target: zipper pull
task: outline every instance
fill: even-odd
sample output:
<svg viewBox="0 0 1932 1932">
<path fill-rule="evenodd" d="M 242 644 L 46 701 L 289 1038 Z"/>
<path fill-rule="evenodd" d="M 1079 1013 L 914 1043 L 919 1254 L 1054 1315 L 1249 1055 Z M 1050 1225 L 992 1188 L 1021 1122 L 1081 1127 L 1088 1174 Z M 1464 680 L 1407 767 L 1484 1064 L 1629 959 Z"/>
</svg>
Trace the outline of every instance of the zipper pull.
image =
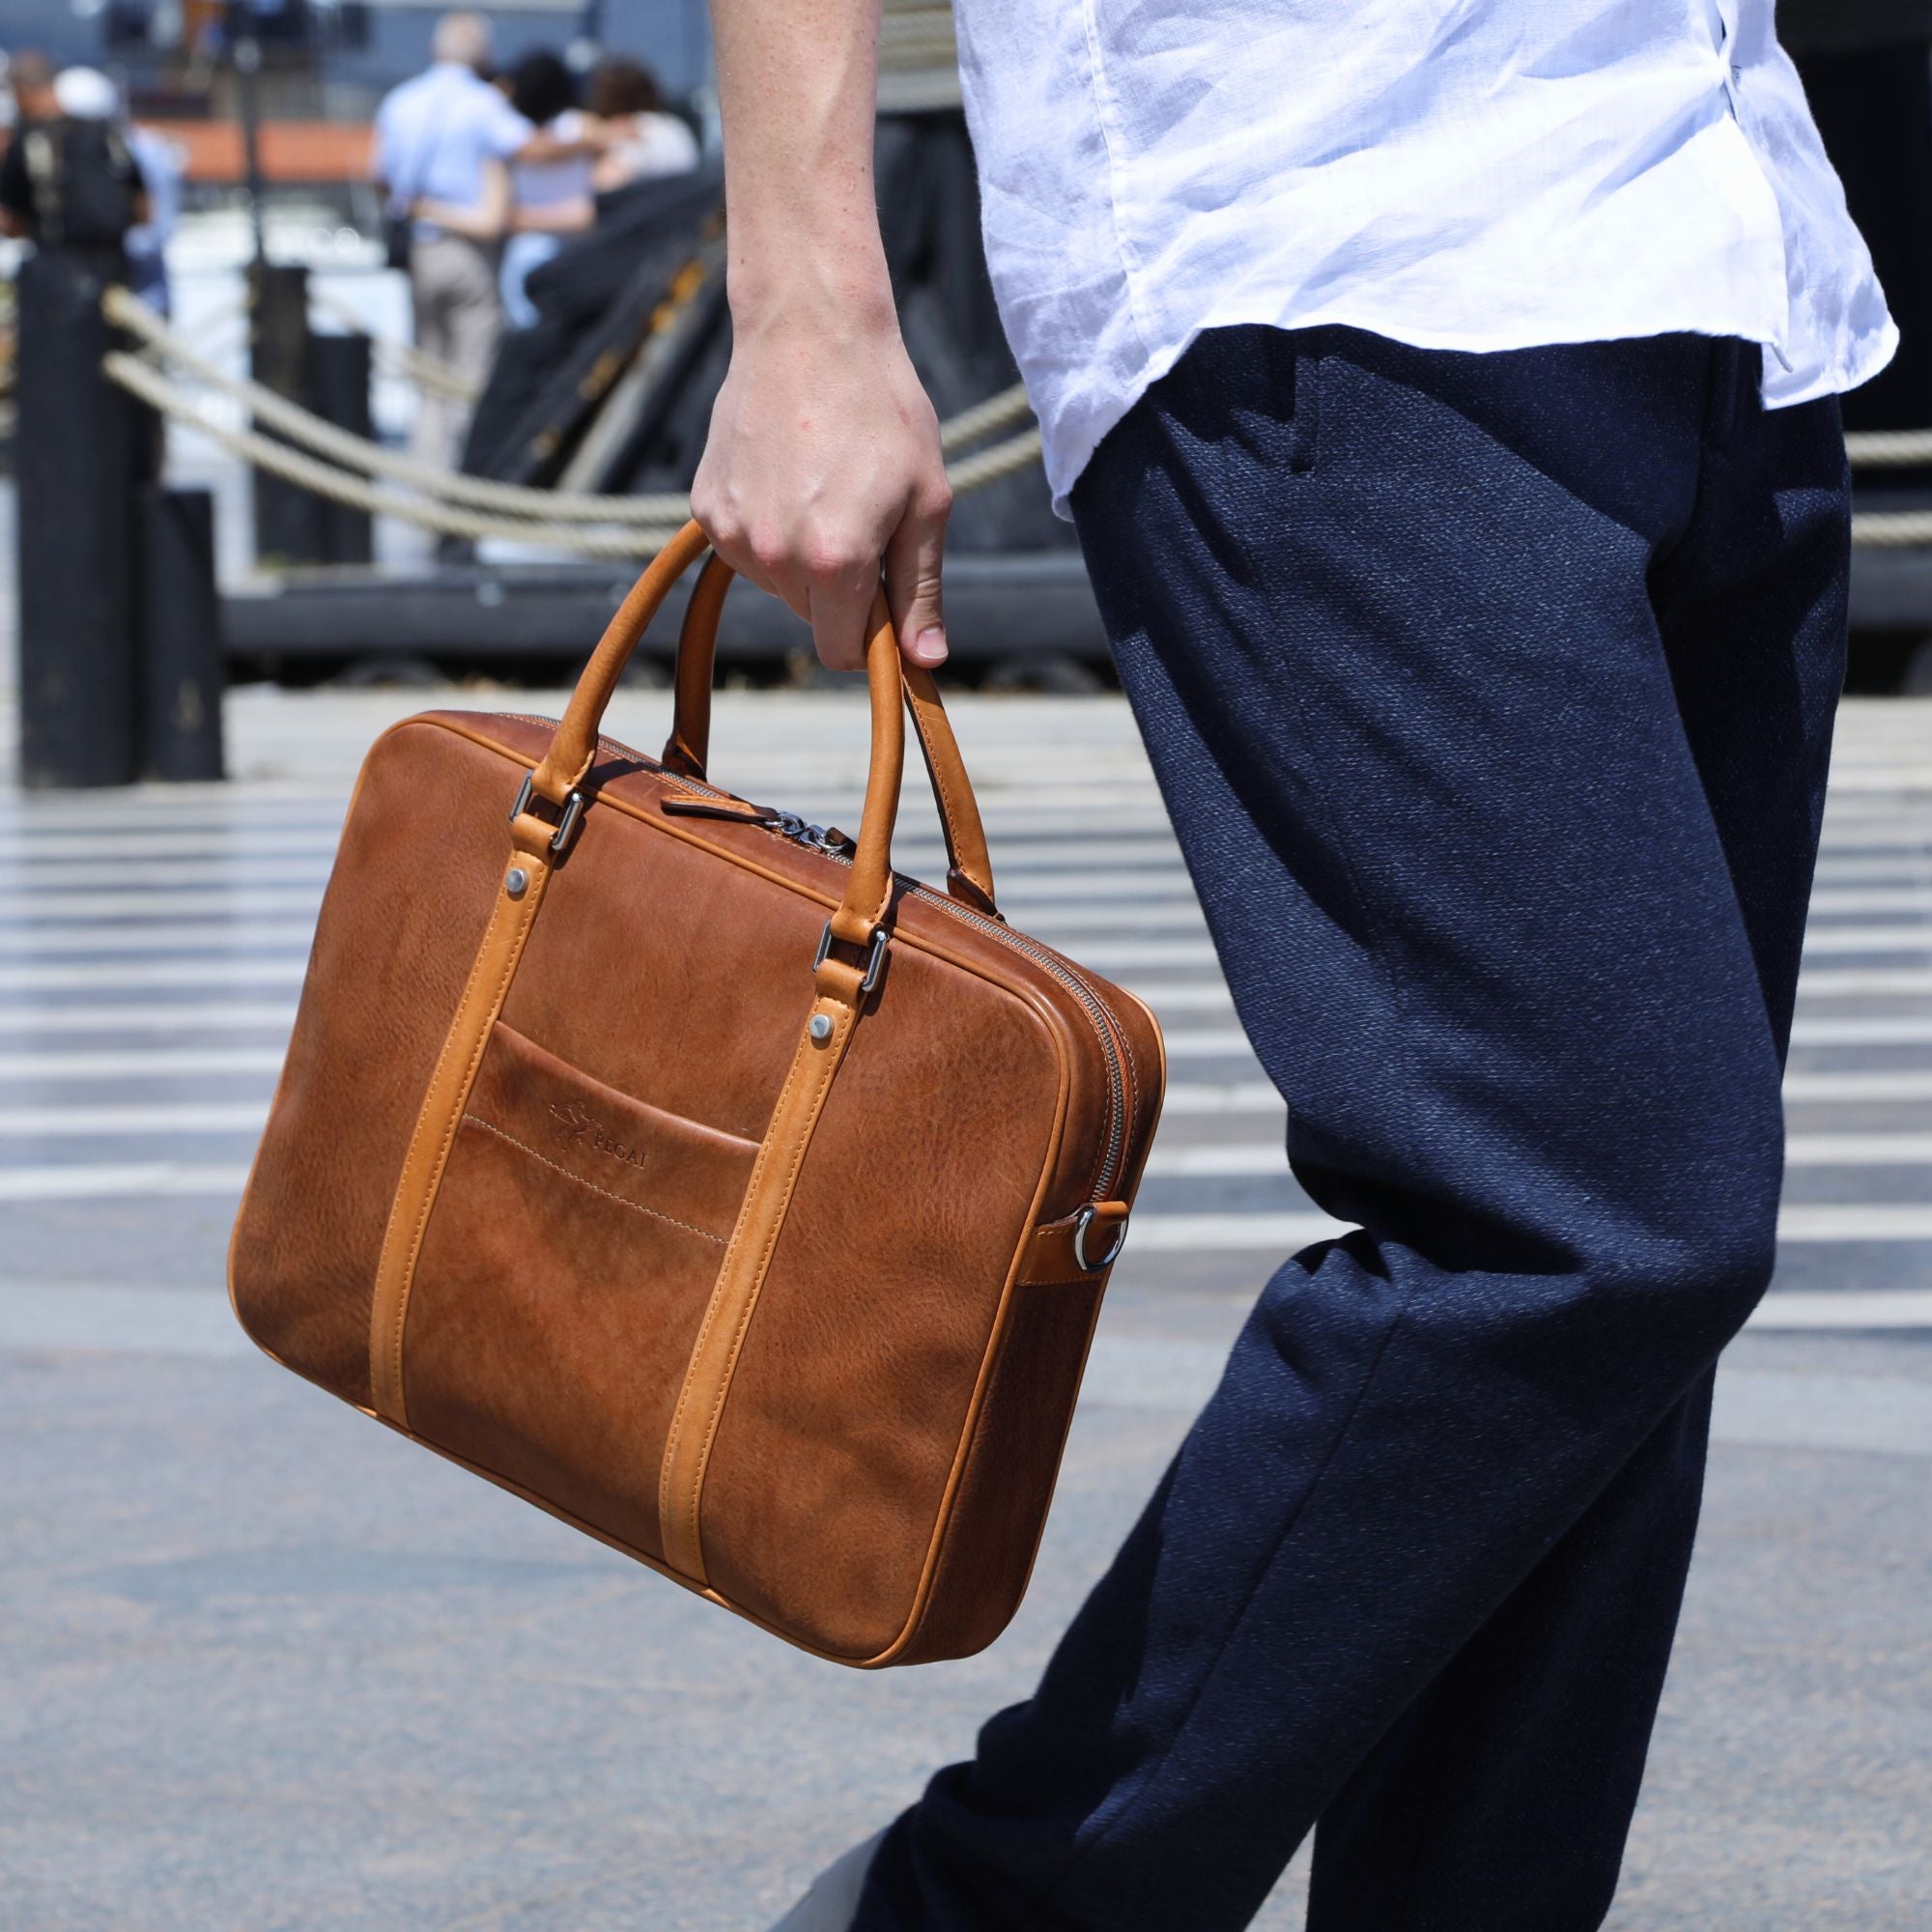
<svg viewBox="0 0 1932 1932">
<path fill-rule="evenodd" d="M 661 810 L 668 815 L 698 816 L 751 824 L 774 824 L 783 816 L 768 807 L 757 806 L 742 800 L 703 797 L 683 793 L 667 793 L 660 801 Z"/>
</svg>

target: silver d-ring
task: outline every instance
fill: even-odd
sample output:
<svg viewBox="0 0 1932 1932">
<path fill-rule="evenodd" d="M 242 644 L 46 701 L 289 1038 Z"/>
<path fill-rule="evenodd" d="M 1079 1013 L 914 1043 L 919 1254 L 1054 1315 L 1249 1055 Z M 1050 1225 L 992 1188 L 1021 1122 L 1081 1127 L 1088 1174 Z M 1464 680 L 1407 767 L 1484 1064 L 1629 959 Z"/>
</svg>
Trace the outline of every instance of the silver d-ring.
<svg viewBox="0 0 1932 1932">
<path fill-rule="evenodd" d="M 1091 1259 L 1086 1250 L 1087 1232 L 1096 1218 L 1096 1208 L 1091 1204 L 1079 1210 L 1075 1218 L 1072 1241 L 1074 1258 L 1083 1271 L 1095 1272 L 1104 1270 L 1116 1261 L 1123 1246 L 1127 1232 L 1129 1216 L 1123 1215 L 1119 1222 L 1112 1245 L 1105 1256 L 1097 1259 Z"/>
</svg>

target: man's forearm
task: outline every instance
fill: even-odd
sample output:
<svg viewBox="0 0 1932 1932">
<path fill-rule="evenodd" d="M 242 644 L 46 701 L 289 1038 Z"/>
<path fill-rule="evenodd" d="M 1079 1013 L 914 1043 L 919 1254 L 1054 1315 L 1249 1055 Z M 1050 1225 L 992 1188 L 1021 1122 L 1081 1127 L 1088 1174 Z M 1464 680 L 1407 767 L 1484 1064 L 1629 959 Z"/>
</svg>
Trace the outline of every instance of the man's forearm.
<svg viewBox="0 0 1932 1932">
<path fill-rule="evenodd" d="M 872 164 L 880 0 L 711 0 L 725 152 L 728 293 L 733 328 L 731 358 L 693 488 L 693 513 L 726 564 L 781 598 L 811 624 L 821 659 L 837 668 L 862 665 L 867 620 L 882 576 L 902 652 L 927 668 L 946 658 L 939 584 L 950 496 L 936 418 L 901 340 L 878 225 Z"/>
<path fill-rule="evenodd" d="M 891 296 L 878 226 L 873 178 L 873 141 L 880 0 L 711 0 L 726 171 L 729 296 L 738 327 L 755 327 L 774 309 L 803 303 L 843 313 L 858 327 L 892 325 Z"/>
</svg>

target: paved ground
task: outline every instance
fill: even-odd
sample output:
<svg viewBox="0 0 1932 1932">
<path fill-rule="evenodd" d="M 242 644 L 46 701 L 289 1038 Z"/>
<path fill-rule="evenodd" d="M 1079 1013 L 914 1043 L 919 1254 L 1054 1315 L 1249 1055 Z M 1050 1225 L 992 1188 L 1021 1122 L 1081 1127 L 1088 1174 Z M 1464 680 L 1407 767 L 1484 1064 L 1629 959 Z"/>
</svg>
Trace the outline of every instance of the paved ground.
<svg viewBox="0 0 1932 1932">
<path fill-rule="evenodd" d="M 1170 1026 L 1175 1089 L 1109 1313 L 1033 1595 L 1012 1632 L 980 1660 L 866 1678 L 798 1657 L 363 1421 L 257 1358 L 230 1323 L 220 1286 L 225 1229 L 272 1080 L 355 755 L 402 700 L 248 694 L 233 705 L 236 786 L 0 803 L 0 1927 L 37 1932 L 518 1928 L 518 1932 L 756 1932 L 822 1858 L 888 1816 L 991 1707 L 1020 1694 L 1178 1437 L 1253 1289 L 1285 1247 L 1324 1226 L 1279 1167 L 1280 1107 L 1245 1052 L 1119 701 L 978 701 L 960 709 L 1014 917 L 1147 992 Z M 1855 706 L 1847 715 L 1790 1089 L 1793 1156 L 1776 1293 L 1723 1371 L 1707 1524 L 1614 1932 L 1919 1932 L 1932 1923 L 1932 1650 L 1925 1610 L 1932 1559 L 1932 706 Z M 725 697 L 716 736 L 725 781 L 850 824 L 863 765 L 862 715 L 847 698 Z M 656 743 L 666 700 L 626 696 L 617 735 Z M 930 819 L 911 809 L 902 864 L 932 867 Z M 1296 1923 L 1293 1873 L 1260 1922 Z"/>
</svg>

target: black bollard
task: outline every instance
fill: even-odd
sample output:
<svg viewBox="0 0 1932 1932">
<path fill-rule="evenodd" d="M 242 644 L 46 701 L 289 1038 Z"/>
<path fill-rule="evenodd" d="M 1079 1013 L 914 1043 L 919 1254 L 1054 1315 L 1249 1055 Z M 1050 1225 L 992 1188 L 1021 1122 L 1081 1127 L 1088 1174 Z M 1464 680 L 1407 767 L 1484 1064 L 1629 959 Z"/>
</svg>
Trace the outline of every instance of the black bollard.
<svg viewBox="0 0 1932 1932">
<path fill-rule="evenodd" d="M 250 372 L 255 382 L 306 408 L 311 406 L 312 381 L 306 270 L 302 266 L 257 263 L 249 268 L 250 333 Z M 257 559 L 267 565 L 326 561 L 322 506 L 315 495 L 260 468 L 253 472 L 254 544 Z M 275 434 L 267 424 L 255 423 L 260 434 Z"/>
<path fill-rule="evenodd" d="M 142 532 L 143 772 L 148 778 L 177 781 L 213 781 L 223 778 L 222 699 L 225 678 L 214 568 L 213 494 L 205 490 L 176 490 L 151 483 L 142 492 Z"/>
<path fill-rule="evenodd" d="M 373 434 L 370 388 L 371 346 L 367 335 L 315 333 L 309 338 L 311 390 L 310 407 L 322 419 L 368 440 Z M 373 560 L 372 520 L 366 512 L 330 499 L 318 499 L 321 517 L 321 552 L 324 560 L 336 564 L 366 564 Z"/>
<path fill-rule="evenodd" d="M 145 462 L 143 407 L 101 375 L 101 355 L 120 344 L 99 310 L 103 289 L 126 276 L 117 251 L 44 249 L 23 262 L 17 285 L 18 362 L 16 432 L 18 634 L 22 783 L 39 789 L 128 783 L 138 776 L 138 688 L 133 585 L 138 533 L 138 481 Z"/>
</svg>

